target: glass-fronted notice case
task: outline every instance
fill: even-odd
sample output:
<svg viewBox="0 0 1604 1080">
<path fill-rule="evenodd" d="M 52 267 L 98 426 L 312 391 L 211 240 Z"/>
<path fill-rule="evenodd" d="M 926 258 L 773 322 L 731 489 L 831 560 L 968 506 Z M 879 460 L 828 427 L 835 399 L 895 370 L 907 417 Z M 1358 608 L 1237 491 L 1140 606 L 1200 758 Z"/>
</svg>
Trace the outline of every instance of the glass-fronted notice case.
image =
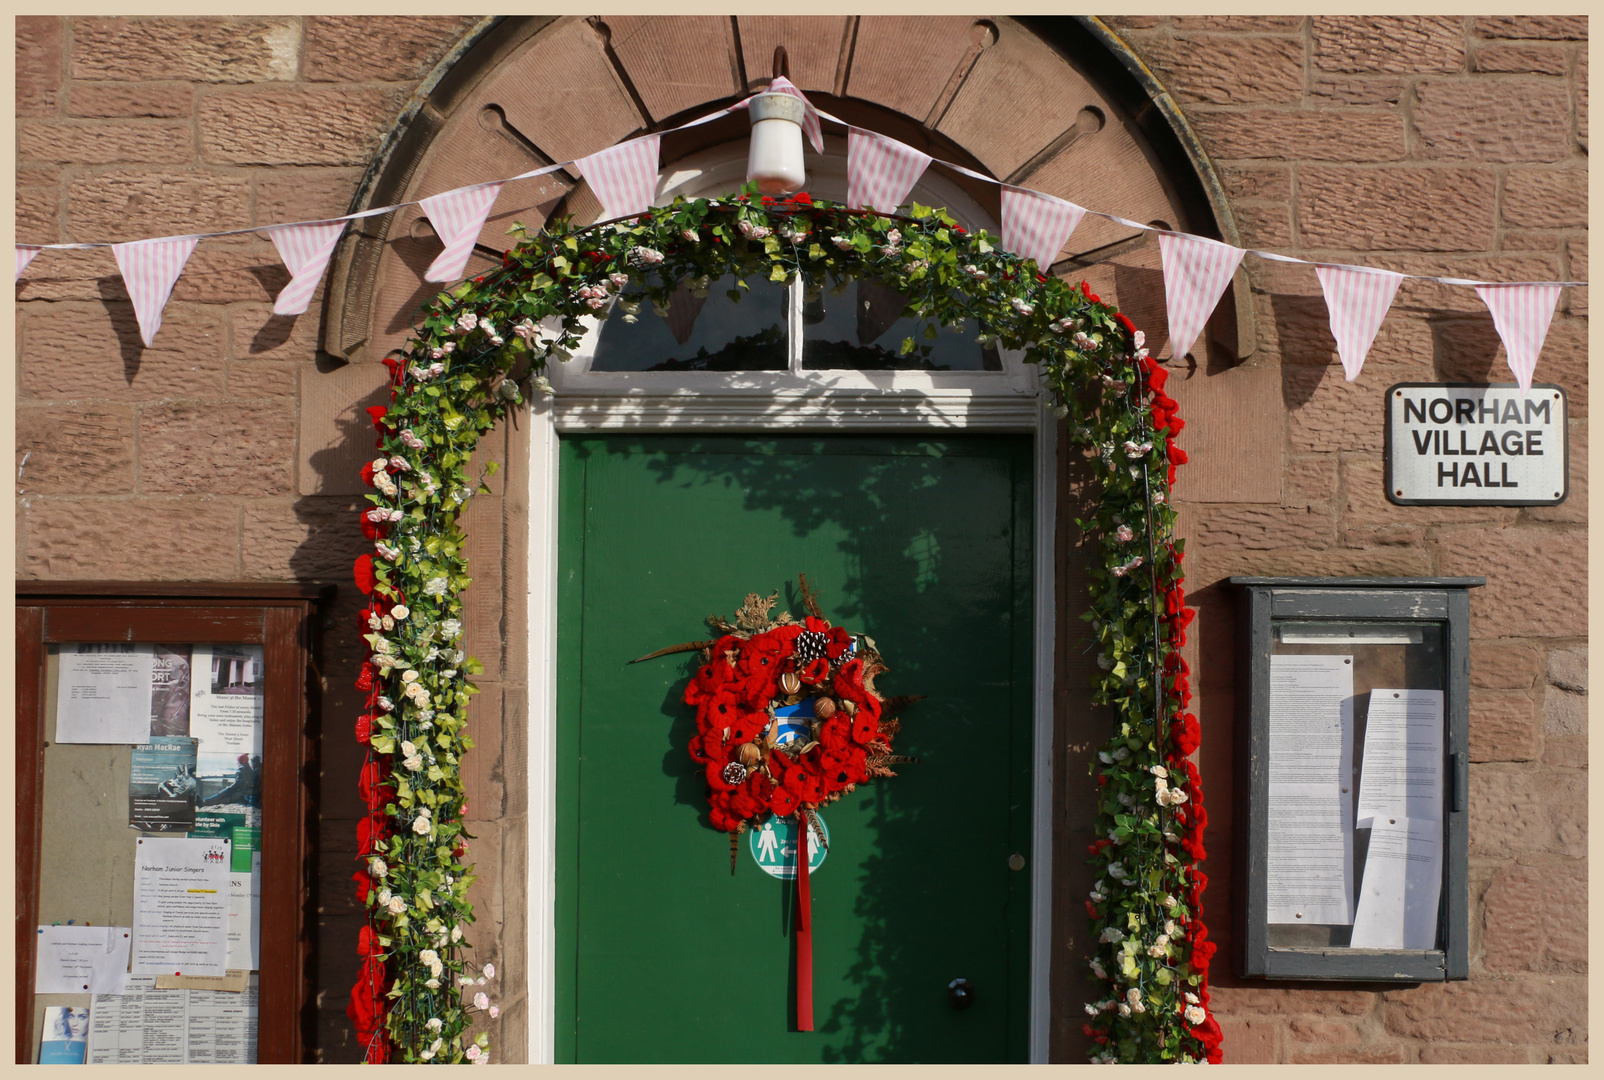
<svg viewBox="0 0 1604 1080">
<path fill-rule="evenodd" d="M 1238 835 L 1239 929 L 1242 974 L 1250 976 L 1368 981 L 1428 981 L 1466 977 L 1466 789 L 1468 781 L 1468 590 L 1482 579 L 1233 579 L 1243 592 L 1239 740 L 1247 784 L 1239 783 Z"/>
</svg>

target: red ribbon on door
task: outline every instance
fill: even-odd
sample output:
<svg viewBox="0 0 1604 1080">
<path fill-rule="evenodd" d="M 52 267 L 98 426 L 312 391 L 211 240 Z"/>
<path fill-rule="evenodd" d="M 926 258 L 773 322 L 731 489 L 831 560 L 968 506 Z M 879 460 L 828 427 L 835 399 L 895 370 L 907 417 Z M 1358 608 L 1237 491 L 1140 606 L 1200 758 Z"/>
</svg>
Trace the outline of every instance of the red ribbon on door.
<svg viewBox="0 0 1604 1080">
<path fill-rule="evenodd" d="M 810 825 L 806 814 L 798 811 L 799 837 L 797 846 L 796 979 L 796 1013 L 797 1031 L 814 1031 L 813 1014 L 813 994 L 810 897 L 809 890 L 809 839 Z"/>
</svg>

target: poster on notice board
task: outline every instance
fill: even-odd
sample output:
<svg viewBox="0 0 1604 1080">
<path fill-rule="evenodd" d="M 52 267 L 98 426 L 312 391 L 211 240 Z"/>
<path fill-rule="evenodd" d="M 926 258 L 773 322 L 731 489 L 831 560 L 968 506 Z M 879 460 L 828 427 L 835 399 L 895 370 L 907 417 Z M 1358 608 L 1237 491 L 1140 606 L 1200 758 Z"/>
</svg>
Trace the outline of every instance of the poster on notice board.
<svg viewBox="0 0 1604 1080">
<path fill-rule="evenodd" d="M 264 652 L 261 646 L 196 645 L 192 651 L 189 733 L 198 739 L 197 775 L 199 783 L 199 806 L 212 814 L 236 816 L 239 827 L 259 828 L 263 744 L 264 682 Z M 248 868 L 248 858 L 241 857 L 242 866 Z"/>
<path fill-rule="evenodd" d="M 60 646 L 55 742 L 71 744 L 129 744 L 145 742 L 149 736 L 153 647 L 132 643 L 74 643 Z"/>
<path fill-rule="evenodd" d="M 38 1058 L 38 1064 L 86 1064 L 91 1009 L 84 1006 L 51 1006 L 46 1008 Z"/>
<path fill-rule="evenodd" d="M 196 773 L 197 741 L 192 738 L 172 738 L 133 747 L 129 785 L 130 825 L 146 833 L 186 833 L 194 826 L 199 783 Z"/>
</svg>

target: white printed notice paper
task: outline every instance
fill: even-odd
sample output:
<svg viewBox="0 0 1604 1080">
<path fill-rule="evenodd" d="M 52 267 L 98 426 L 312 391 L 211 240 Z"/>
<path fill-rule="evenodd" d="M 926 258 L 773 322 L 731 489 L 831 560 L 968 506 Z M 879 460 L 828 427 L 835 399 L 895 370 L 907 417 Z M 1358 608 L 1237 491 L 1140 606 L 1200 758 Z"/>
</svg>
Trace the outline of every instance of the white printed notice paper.
<svg viewBox="0 0 1604 1080">
<path fill-rule="evenodd" d="M 130 952 L 130 929 L 126 927 L 61 925 L 42 926 L 38 926 L 35 990 L 37 994 L 80 993 L 121 993 L 126 977 Z"/>
<path fill-rule="evenodd" d="M 1269 923 L 1348 925 L 1353 921 L 1352 890 L 1353 871 L 1352 798 L 1353 672 L 1351 655 L 1275 655 L 1271 657 L 1269 716 L 1269 782 L 1267 891 Z"/>
<path fill-rule="evenodd" d="M 1358 827 L 1367 827 L 1377 816 L 1440 819 L 1442 802 L 1443 724 L 1443 692 L 1439 690 L 1407 689 L 1376 689 L 1371 692 L 1365 734 L 1357 822 Z"/>
<path fill-rule="evenodd" d="M 221 791 L 207 784 L 216 793 L 206 804 L 219 812 L 249 813 L 259 795 L 251 789 L 259 786 L 263 752 L 264 678 L 264 652 L 262 646 L 195 645 L 192 651 L 189 731 L 198 741 L 197 775 L 204 781 L 222 780 Z"/>
<path fill-rule="evenodd" d="M 222 838 L 189 838 L 144 836 L 136 844 L 132 971 L 136 974 L 225 975 L 230 901 L 229 867 L 230 859 L 229 840 Z"/>
<path fill-rule="evenodd" d="M 239 754 L 261 755 L 262 749 L 263 679 L 264 651 L 262 646 L 197 645 L 193 648 L 191 665 L 190 734 L 200 740 L 202 753 L 224 757 L 231 764 Z M 202 766 L 202 774 L 212 771 Z"/>
<path fill-rule="evenodd" d="M 1350 944 L 1354 948 L 1430 949 L 1435 947 L 1442 872 L 1442 825 L 1440 821 L 1378 816 L 1372 820 L 1370 840 Z"/>
<path fill-rule="evenodd" d="M 258 1002 L 255 978 L 243 993 L 185 989 L 156 990 L 154 976 L 131 976 L 126 994 L 93 997 L 88 1038 L 89 1064 L 249 1064 L 257 1061 Z"/>
<path fill-rule="evenodd" d="M 1435 948 L 1442 872 L 1443 830 L 1443 692 L 1439 690 L 1377 688 L 1371 691 L 1364 745 L 1357 826 L 1371 829 L 1350 946 L 1357 948 Z"/>
<path fill-rule="evenodd" d="M 55 741 L 62 743 L 136 744 L 146 742 L 149 736 L 154 649 L 150 644 L 64 644 L 59 654 L 59 674 Z"/>
</svg>

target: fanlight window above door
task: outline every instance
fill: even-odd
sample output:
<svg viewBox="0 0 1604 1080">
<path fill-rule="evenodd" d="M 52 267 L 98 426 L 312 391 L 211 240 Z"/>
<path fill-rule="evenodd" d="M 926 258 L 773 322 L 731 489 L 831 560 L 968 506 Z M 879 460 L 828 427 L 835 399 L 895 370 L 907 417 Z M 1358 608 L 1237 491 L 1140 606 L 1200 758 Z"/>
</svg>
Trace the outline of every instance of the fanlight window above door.
<svg viewBox="0 0 1604 1080">
<path fill-rule="evenodd" d="M 996 348 L 978 343 L 979 327 L 972 319 L 959 328 L 940 327 L 933 320 L 904 317 L 910 299 L 887 285 L 871 279 L 846 280 L 812 290 L 753 277 L 743 282 L 728 274 L 701 287 L 697 281 L 682 281 L 664 313 L 639 300 L 640 290 L 626 291 L 621 300 L 640 303 L 632 315 L 623 304 L 615 304 L 597 333 L 590 371 L 710 371 L 839 370 L 1002 371 Z"/>
<path fill-rule="evenodd" d="M 819 290 L 816 295 L 803 297 L 801 355 L 804 370 L 850 369 L 855 370 L 1001 371 L 1001 361 L 994 346 L 979 344 L 979 324 L 972 319 L 955 328 L 939 326 L 933 320 L 903 317 L 910 298 L 873 279 L 859 279 Z"/>
<path fill-rule="evenodd" d="M 654 310 L 637 289 L 628 289 L 594 324 L 574 359 L 551 369 L 551 379 L 563 397 L 680 391 L 701 394 L 730 391 L 925 392 L 958 391 L 971 396 L 1034 397 L 1038 386 L 1035 372 L 1016 354 L 979 341 L 980 327 L 972 319 L 958 327 L 940 326 L 930 319 L 904 317 L 910 300 L 883 281 L 855 278 L 789 286 L 754 275 L 743 282 L 729 274 L 717 280 L 681 280 L 665 311 Z M 712 148 L 664 169 L 655 201 L 662 206 L 677 197 L 715 197 L 737 190 L 744 181 L 746 146 L 742 143 Z M 967 228 L 997 232 L 997 225 L 962 188 L 931 170 L 909 196 L 910 201 L 944 207 Z M 846 200 L 845 140 L 827 138 L 825 155 L 807 154 L 809 192 L 820 198 Z"/>
<path fill-rule="evenodd" d="M 756 278 L 739 282 L 733 274 L 702 285 L 694 280 L 682 281 L 662 314 L 645 302 L 639 287 L 626 290 L 597 331 L 591 366 L 592 371 L 768 371 L 789 369 L 791 291 L 782 284 Z M 633 316 L 626 309 L 626 304 L 639 307 Z"/>
</svg>

